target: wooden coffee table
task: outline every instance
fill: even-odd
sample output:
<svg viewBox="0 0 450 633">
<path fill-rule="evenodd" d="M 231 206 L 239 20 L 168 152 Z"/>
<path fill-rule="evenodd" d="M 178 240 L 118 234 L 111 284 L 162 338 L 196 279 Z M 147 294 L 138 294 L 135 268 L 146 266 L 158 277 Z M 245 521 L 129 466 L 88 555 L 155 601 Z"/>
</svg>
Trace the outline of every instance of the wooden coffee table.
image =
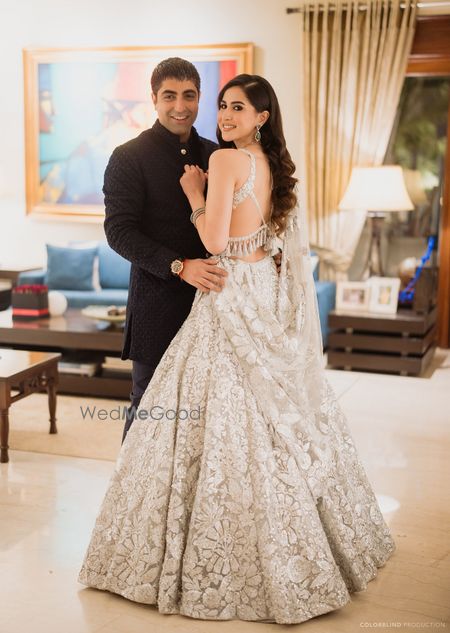
<svg viewBox="0 0 450 633">
<path fill-rule="evenodd" d="M 0 462 L 5 463 L 9 461 L 8 450 L 9 422 L 9 407 L 17 401 L 29 395 L 43 390 L 47 390 L 50 418 L 50 425 L 49 434 L 57 433 L 56 422 L 56 394 L 58 379 L 57 363 L 61 354 L 12 350 L 0 348 Z"/>
<path fill-rule="evenodd" d="M 28 350 L 69 353 L 74 352 L 82 352 L 100 359 L 107 355 L 120 356 L 123 343 L 123 328 L 111 326 L 107 323 L 94 320 L 84 316 L 79 309 L 69 309 L 61 316 L 25 321 L 12 320 L 11 309 L 0 312 L 0 347 L 9 347 Z M 99 374 L 92 376 L 77 375 L 59 372 L 59 392 L 62 393 L 128 399 L 131 388 L 131 372 L 115 376 L 108 375 L 102 370 Z"/>
</svg>

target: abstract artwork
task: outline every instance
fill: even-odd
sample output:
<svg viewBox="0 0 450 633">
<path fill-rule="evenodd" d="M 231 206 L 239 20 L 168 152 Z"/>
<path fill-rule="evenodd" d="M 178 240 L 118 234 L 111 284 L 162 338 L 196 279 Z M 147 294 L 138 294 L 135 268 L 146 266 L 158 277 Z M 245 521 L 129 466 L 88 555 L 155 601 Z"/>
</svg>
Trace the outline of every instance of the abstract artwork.
<svg viewBox="0 0 450 633">
<path fill-rule="evenodd" d="M 252 72 L 253 48 L 252 44 L 231 44 L 218 46 L 167 48 L 125 48 L 82 50 L 56 50 L 28 49 L 24 51 L 25 89 L 26 183 L 27 212 L 87 221 L 100 221 L 104 213 L 102 188 L 104 171 L 110 155 L 115 147 L 135 137 L 154 123 L 156 116 L 151 99 L 150 78 L 156 63 L 169 56 L 180 56 L 193 62 L 201 76 L 201 96 L 199 113 L 195 126 L 200 135 L 216 141 L 217 93 L 229 79 L 242 72 Z"/>
</svg>

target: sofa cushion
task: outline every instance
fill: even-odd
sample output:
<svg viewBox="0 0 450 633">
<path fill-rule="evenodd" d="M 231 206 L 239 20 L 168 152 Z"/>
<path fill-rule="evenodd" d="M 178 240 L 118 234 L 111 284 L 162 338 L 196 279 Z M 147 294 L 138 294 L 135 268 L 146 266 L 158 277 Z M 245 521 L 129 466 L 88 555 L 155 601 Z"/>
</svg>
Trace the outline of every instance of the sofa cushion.
<svg viewBox="0 0 450 633">
<path fill-rule="evenodd" d="M 94 290 L 93 283 L 93 272 L 94 260 L 97 254 L 97 248 L 90 248 L 82 249 L 54 246 L 47 244 L 47 267 L 46 282 L 49 289 L 90 291 Z"/>
<path fill-rule="evenodd" d="M 68 303 L 68 307 L 81 309 L 89 305 L 93 305 L 110 306 L 108 305 L 125 306 L 127 303 L 128 291 L 125 289 L 110 289 L 93 292 L 88 291 L 62 290 L 63 293 L 67 299 Z"/>
<path fill-rule="evenodd" d="M 69 247 L 78 249 L 95 248 L 98 256 L 98 251 L 99 242 L 95 240 L 70 240 L 67 245 Z M 101 290 L 99 279 L 99 274 L 98 257 L 97 255 L 94 260 L 93 273 L 93 287 L 95 291 Z"/>
<path fill-rule="evenodd" d="M 131 264 L 117 253 L 105 242 L 101 242 L 98 247 L 99 271 L 100 286 L 104 289 L 128 289 Z"/>
</svg>

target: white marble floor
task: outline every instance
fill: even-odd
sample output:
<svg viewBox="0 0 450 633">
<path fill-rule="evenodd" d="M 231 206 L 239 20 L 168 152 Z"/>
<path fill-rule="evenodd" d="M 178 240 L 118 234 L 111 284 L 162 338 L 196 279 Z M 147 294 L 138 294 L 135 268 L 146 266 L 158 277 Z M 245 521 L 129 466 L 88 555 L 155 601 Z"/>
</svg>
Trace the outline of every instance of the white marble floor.
<svg viewBox="0 0 450 633">
<path fill-rule="evenodd" d="M 393 630 L 448 629 L 450 624 L 450 354 L 440 351 L 433 366 L 422 379 L 381 375 L 330 371 L 328 375 L 340 398 L 363 461 L 396 540 L 398 550 L 365 592 L 353 595 L 350 603 L 342 609 L 299 625 L 290 625 L 288 629 L 305 633 L 318 631 L 350 633 L 367 629 Z M 77 581 L 77 575 L 93 522 L 113 466 L 110 462 L 17 451 L 11 451 L 11 461 L 0 468 L 0 633 L 199 633 L 269 631 L 282 631 L 286 626 L 233 621 L 225 622 L 198 621 L 178 616 L 162 616 L 155 608 L 136 604 L 114 595 L 82 587 Z"/>
</svg>

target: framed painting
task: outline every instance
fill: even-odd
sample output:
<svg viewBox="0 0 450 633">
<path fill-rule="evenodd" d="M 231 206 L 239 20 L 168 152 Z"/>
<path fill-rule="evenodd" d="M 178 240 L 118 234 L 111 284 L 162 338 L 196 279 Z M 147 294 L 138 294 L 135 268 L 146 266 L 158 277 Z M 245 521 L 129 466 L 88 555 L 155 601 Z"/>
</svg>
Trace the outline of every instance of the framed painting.
<svg viewBox="0 0 450 633">
<path fill-rule="evenodd" d="M 104 213 L 102 188 L 104 171 L 111 153 L 115 147 L 135 137 L 154 123 L 156 116 L 150 96 L 150 79 L 153 69 L 162 59 L 173 56 L 180 56 L 193 62 L 201 76 L 201 95 L 199 113 L 195 126 L 200 135 L 215 140 L 217 104 L 216 97 L 221 87 L 236 74 L 253 71 L 253 44 L 235 44 L 175 47 L 126 47 L 90 49 L 24 49 L 26 197 L 27 212 L 54 218 L 97 222 L 102 220 Z"/>
</svg>

